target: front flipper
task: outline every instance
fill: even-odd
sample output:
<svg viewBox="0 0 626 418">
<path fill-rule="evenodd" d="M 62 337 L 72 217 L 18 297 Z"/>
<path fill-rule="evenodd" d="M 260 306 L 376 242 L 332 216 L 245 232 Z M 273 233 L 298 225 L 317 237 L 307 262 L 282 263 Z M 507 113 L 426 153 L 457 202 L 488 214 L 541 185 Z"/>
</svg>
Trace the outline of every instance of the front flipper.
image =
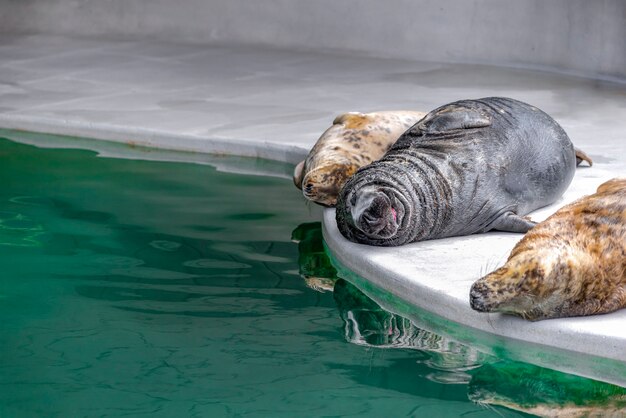
<svg viewBox="0 0 626 418">
<path fill-rule="evenodd" d="M 593 164 L 592 159 L 585 153 L 579 149 L 578 148 L 574 148 L 576 157 L 576 166 L 580 165 L 582 161 L 585 161 L 589 164 L 590 168 Z"/>
<path fill-rule="evenodd" d="M 453 130 L 464 129 L 468 129 L 486 127 L 491 125 L 491 119 L 477 110 L 457 105 L 452 104 L 436 110 L 429 114 L 421 121 L 416 125 L 420 130 L 426 133 L 439 133 Z"/>
<path fill-rule="evenodd" d="M 497 230 L 507 232 L 525 233 L 535 226 L 536 222 L 522 217 L 510 211 L 508 211 L 503 213 L 490 224 L 484 231 L 493 230 Z"/>
</svg>

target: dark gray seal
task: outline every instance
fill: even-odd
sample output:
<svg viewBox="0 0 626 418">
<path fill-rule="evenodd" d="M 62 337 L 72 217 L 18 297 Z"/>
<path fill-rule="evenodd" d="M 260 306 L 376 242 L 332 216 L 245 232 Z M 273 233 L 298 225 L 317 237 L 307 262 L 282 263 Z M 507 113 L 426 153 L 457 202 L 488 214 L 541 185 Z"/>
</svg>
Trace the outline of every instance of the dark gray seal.
<svg viewBox="0 0 626 418">
<path fill-rule="evenodd" d="M 395 246 L 417 241 L 479 233 L 495 230 L 525 233 L 536 224 L 523 216 L 536 209 L 552 203 L 561 196 L 572 180 L 577 162 L 577 154 L 568 136 L 557 122 L 538 108 L 510 98 L 491 97 L 475 100 L 461 100 L 435 109 L 403 134 L 382 159 L 362 168 L 346 183 L 339 196 L 336 212 L 338 228 L 347 239 L 356 242 L 381 246 Z M 580 151 L 578 159 L 590 160 Z"/>
</svg>

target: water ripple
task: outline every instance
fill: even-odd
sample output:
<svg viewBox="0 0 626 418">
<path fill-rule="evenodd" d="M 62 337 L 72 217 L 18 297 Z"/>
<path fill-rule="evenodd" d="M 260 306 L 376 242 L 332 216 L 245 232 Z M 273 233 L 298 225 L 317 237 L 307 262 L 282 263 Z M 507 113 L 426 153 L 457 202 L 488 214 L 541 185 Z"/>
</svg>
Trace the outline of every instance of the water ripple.
<svg viewBox="0 0 626 418">
<path fill-rule="evenodd" d="M 205 269 L 238 269 L 251 268 L 251 266 L 247 264 L 233 261 L 206 258 L 202 259 L 190 260 L 183 263 L 184 266 L 189 267 Z"/>
<path fill-rule="evenodd" d="M 54 206 L 54 202 L 50 198 L 39 196 L 16 196 L 9 199 L 10 202 L 23 205 L 32 206 Z"/>
<path fill-rule="evenodd" d="M 200 276 L 175 271 L 146 267 L 133 267 L 129 268 L 111 269 L 111 274 L 131 277 L 135 278 L 167 280 L 182 280 L 195 278 Z"/>
<path fill-rule="evenodd" d="M 241 244 L 225 243 L 220 243 L 212 246 L 213 250 L 236 255 L 249 260 L 264 262 L 285 263 L 291 262 L 291 259 L 285 257 L 275 256 L 259 252 L 249 246 Z"/>
<path fill-rule="evenodd" d="M 156 249 L 169 252 L 174 251 L 180 248 L 181 244 L 177 242 L 162 240 L 154 240 L 149 243 L 150 246 Z"/>
<path fill-rule="evenodd" d="M 97 264 L 101 264 L 114 266 L 121 267 L 135 267 L 144 264 L 144 261 L 137 258 L 121 256 L 111 255 L 98 255 L 93 257 L 92 262 Z"/>
<path fill-rule="evenodd" d="M 0 214 L 0 245 L 24 247 L 29 247 L 40 246 L 41 242 L 38 238 L 45 233 L 44 227 L 38 222 L 20 213 L 3 211 Z"/>
</svg>

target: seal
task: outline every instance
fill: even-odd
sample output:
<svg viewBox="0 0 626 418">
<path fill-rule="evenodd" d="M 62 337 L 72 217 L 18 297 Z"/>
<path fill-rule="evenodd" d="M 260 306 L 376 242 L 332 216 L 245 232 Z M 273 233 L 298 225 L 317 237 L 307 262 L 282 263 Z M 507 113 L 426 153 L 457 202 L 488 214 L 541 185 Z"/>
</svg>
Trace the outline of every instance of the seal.
<svg viewBox="0 0 626 418">
<path fill-rule="evenodd" d="M 572 180 L 577 163 L 576 152 L 567 134 L 555 120 L 534 106 L 508 98 L 492 97 L 475 100 L 464 100 L 445 105 L 434 110 L 403 134 L 381 160 L 360 169 L 345 185 L 338 198 L 336 217 L 339 230 L 349 240 L 370 245 L 393 246 L 417 241 L 485 232 L 491 230 L 526 232 L 536 224 L 522 217 L 533 210 L 552 203 L 561 196 Z M 583 153 L 579 153 L 580 160 L 589 158 Z"/>
<path fill-rule="evenodd" d="M 499 359 L 499 361 L 484 364 L 467 372 L 471 377 L 467 387 L 467 397 L 472 401 L 481 405 L 501 406 L 535 416 L 546 418 L 563 418 L 602 417 L 623 418 L 626 410 L 626 388 L 599 381 L 557 371 L 525 363 Z"/>
<path fill-rule="evenodd" d="M 337 272 L 326 253 L 323 242 L 322 230 L 320 222 L 302 223 L 292 231 L 291 241 L 298 244 L 298 259 L 299 273 L 309 288 L 319 292 L 332 292 L 337 276 Z"/>
<path fill-rule="evenodd" d="M 380 111 L 382 112 L 364 113 L 350 112 L 338 116 L 333 120 L 333 125 L 324 132 L 310 151 L 306 159 L 298 164 L 294 171 L 293 179 L 296 186 L 303 190 L 303 194 L 307 199 L 325 206 L 335 206 L 339 191 L 349 177 L 353 175 L 359 168 L 381 158 L 390 147 L 400 136 L 404 132 L 418 121 L 425 116 L 425 112 L 405 111 Z"/>
<path fill-rule="evenodd" d="M 583 198 L 562 208 L 530 231 L 513 249 L 505 265 L 475 282 L 470 290 L 470 303 L 472 308 L 481 312 L 500 312 L 514 314 L 533 321 L 542 319 L 607 313 L 626 307 L 626 178 L 617 178 L 602 184 L 595 194 Z"/>
</svg>

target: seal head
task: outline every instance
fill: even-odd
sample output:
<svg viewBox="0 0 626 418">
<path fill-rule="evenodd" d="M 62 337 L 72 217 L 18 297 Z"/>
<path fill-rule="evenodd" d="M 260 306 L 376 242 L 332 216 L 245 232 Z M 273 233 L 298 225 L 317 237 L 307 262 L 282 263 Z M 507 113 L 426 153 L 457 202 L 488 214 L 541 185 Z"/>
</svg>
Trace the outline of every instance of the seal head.
<svg viewBox="0 0 626 418">
<path fill-rule="evenodd" d="M 334 206 L 339 192 L 342 185 L 356 172 L 359 167 L 355 162 L 336 154 L 322 165 L 318 165 L 304 176 L 301 185 L 302 191 L 305 198 L 325 206 Z"/>
<path fill-rule="evenodd" d="M 351 206 L 350 213 L 350 218 L 355 227 L 371 238 L 389 238 L 395 235 L 402 220 L 404 213 L 404 208 L 399 203 L 392 190 L 372 186 L 361 190 L 359 194 L 354 193 L 350 198 L 354 202 Z"/>
<path fill-rule="evenodd" d="M 569 308 L 569 303 L 564 303 L 564 295 L 570 292 L 568 277 L 571 273 L 572 264 L 553 259 L 550 255 L 539 257 L 536 252 L 526 252 L 517 256 L 503 267 L 493 272 L 473 285 L 470 292 L 470 304 L 473 309 L 482 312 L 498 312 L 514 314 L 530 320 L 537 320 L 557 316 L 556 312 L 562 312 Z M 576 259 L 570 256 L 567 260 L 572 261 Z"/>
</svg>

